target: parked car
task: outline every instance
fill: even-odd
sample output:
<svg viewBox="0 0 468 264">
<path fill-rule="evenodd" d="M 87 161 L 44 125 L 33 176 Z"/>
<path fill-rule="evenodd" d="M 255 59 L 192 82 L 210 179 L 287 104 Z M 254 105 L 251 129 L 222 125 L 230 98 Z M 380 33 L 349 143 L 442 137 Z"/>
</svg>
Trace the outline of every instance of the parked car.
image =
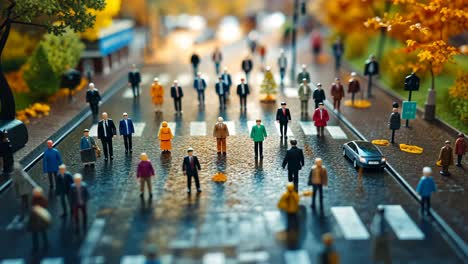
<svg viewBox="0 0 468 264">
<path fill-rule="evenodd" d="M 366 141 L 355 140 L 345 143 L 343 146 L 343 156 L 349 159 L 353 162 L 353 166 L 356 168 L 362 167 L 363 168 L 384 168 L 386 165 L 386 159 L 383 155 L 379 148 L 370 142 Z"/>
</svg>

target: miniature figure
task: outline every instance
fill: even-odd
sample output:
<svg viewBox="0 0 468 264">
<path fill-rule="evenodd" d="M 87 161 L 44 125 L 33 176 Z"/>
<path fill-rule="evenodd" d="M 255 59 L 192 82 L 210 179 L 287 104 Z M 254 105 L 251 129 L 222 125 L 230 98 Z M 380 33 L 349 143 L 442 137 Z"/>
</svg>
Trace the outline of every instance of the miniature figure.
<svg viewBox="0 0 468 264">
<path fill-rule="evenodd" d="M 133 64 L 132 67 L 131 71 L 128 74 L 128 86 L 132 88 L 132 90 L 134 98 L 135 98 L 140 95 L 140 88 L 139 88 L 141 81 L 141 77 L 140 73 L 135 64 Z"/>
<path fill-rule="evenodd" d="M 322 90 L 322 85 L 321 83 L 317 83 L 316 86 L 316 88 L 313 93 L 313 96 L 312 96 L 315 103 L 315 109 L 319 108 L 319 103 L 323 103 L 326 99 L 325 93 L 323 89 Z"/>
<path fill-rule="evenodd" d="M 339 72 L 339 71 L 341 64 L 341 59 L 344 53 L 344 46 L 342 41 L 340 37 L 337 37 L 335 41 L 332 45 L 332 50 L 335 60 L 335 72 Z"/>
<path fill-rule="evenodd" d="M 21 216 L 22 220 L 26 215 L 29 207 L 28 197 L 32 190 L 32 187 L 30 183 L 27 179 L 28 175 L 23 169 L 23 168 L 19 162 L 14 162 L 13 168 L 13 172 L 11 173 L 12 187 L 15 192 L 16 196 L 21 199 Z"/>
<path fill-rule="evenodd" d="M 226 83 L 224 82 L 222 77 L 221 76 L 218 78 L 218 82 L 215 85 L 215 89 L 219 99 L 219 109 L 221 110 L 225 110 L 226 108 L 226 100 L 228 89 Z"/>
<path fill-rule="evenodd" d="M 51 223 L 51 218 L 50 214 L 47 209 L 48 205 L 48 200 L 44 197 L 42 189 L 39 187 L 35 187 L 33 190 L 33 194 L 31 206 L 31 210 L 29 215 L 28 230 L 32 233 L 33 251 L 37 251 L 39 242 L 39 234 L 41 235 L 43 242 L 43 248 L 46 249 L 48 248 L 47 230 Z"/>
<path fill-rule="evenodd" d="M 197 157 L 193 155 L 193 148 L 188 148 L 187 152 L 188 154 L 189 155 L 184 158 L 182 166 L 184 175 L 187 177 L 187 193 L 190 194 L 191 192 L 191 182 L 193 176 L 198 193 L 202 192 L 199 181 L 198 172 L 201 168 L 199 161 Z"/>
<path fill-rule="evenodd" d="M 155 177 L 155 172 L 151 162 L 148 158 L 148 155 L 145 153 L 141 153 L 140 158 L 140 162 L 138 163 L 137 172 L 137 179 L 139 179 L 140 183 L 140 197 L 143 198 L 144 196 L 144 187 L 146 183 L 148 194 L 149 192 L 149 198 L 152 198 L 152 190 L 151 177 Z"/>
<path fill-rule="evenodd" d="M 174 137 L 172 132 L 166 121 L 163 121 L 160 129 L 158 135 L 158 137 L 160 141 L 160 148 L 163 152 L 164 153 L 169 152 L 172 150 L 172 146 L 171 142 Z"/>
<path fill-rule="evenodd" d="M 321 34 L 319 30 L 315 30 L 312 34 L 311 37 L 311 41 L 312 51 L 314 59 L 314 62 L 317 63 L 319 62 L 319 57 L 321 52 L 322 46 L 322 38 Z"/>
<path fill-rule="evenodd" d="M 333 98 L 333 104 L 334 110 L 340 112 L 340 108 L 341 100 L 345 95 L 343 86 L 340 82 L 340 80 L 339 78 L 335 78 L 335 82 L 332 84 L 331 89 L 331 94 Z"/>
<path fill-rule="evenodd" d="M 288 123 L 291 119 L 289 108 L 286 108 L 286 102 L 281 102 L 281 108 L 278 109 L 276 115 L 276 120 L 279 124 L 280 126 L 280 130 L 281 138 L 287 138 L 287 133 Z"/>
<path fill-rule="evenodd" d="M 267 136 L 267 133 L 264 125 L 262 124 L 260 119 L 256 119 L 256 125 L 252 127 L 251 131 L 250 136 L 254 142 L 254 147 L 255 159 L 257 160 L 259 155 L 261 160 L 262 158 L 263 160 L 263 142 Z"/>
<path fill-rule="evenodd" d="M 385 208 L 380 204 L 377 209 L 377 213 L 374 217 L 371 224 L 372 242 L 372 257 L 373 263 L 381 263 L 379 262 L 387 263 L 391 263 L 390 244 L 386 230 L 385 213 Z"/>
<path fill-rule="evenodd" d="M 287 190 L 281 197 L 279 201 L 277 206 L 280 210 L 284 211 L 287 215 L 287 231 L 290 231 L 296 229 L 298 225 L 297 214 L 299 210 L 299 202 L 300 198 L 298 194 L 294 189 L 294 185 L 292 183 L 288 183 L 287 186 Z"/>
<path fill-rule="evenodd" d="M 322 238 L 323 248 L 319 255 L 319 258 L 317 263 L 322 264 L 338 264 L 340 263 L 340 259 L 338 254 L 334 248 L 333 247 L 333 237 L 331 233 L 326 233 L 322 235 Z"/>
<path fill-rule="evenodd" d="M 420 195 L 421 199 L 421 215 L 424 215 L 425 212 L 428 216 L 430 213 L 430 198 L 433 192 L 436 192 L 436 185 L 433 179 L 432 174 L 432 169 L 429 167 L 424 167 L 423 170 L 423 176 L 421 177 L 416 189 L 416 192 Z"/>
<path fill-rule="evenodd" d="M 215 65 L 215 70 L 217 77 L 220 73 L 220 66 L 222 59 L 223 59 L 222 54 L 219 47 L 215 47 L 215 49 L 213 53 L 212 54 L 212 60 Z"/>
<path fill-rule="evenodd" d="M 97 130 L 98 134 L 98 139 L 100 139 L 102 144 L 104 153 L 105 161 L 108 161 L 109 154 L 110 155 L 110 159 L 113 160 L 113 143 L 112 141 L 114 136 L 117 135 L 117 131 L 114 123 L 113 120 L 108 118 L 108 114 L 104 111 L 102 114 L 102 119 L 103 120 L 99 121 Z"/>
<path fill-rule="evenodd" d="M 441 148 L 438 159 L 440 162 L 442 167 L 442 171 L 440 171 L 440 174 L 444 176 L 450 176 L 449 170 L 448 170 L 450 165 L 453 165 L 453 151 L 450 145 L 450 141 L 448 140 L 445 141 L 445 146 Z"/>
<path fill-rule="evenodd" d="M 301 114 L 307 114 L 308 112 L 308 102 L 312 95 L 312 91 L 309 85 L 308 84 L 307 79 L 304 78 L 299 88 L 298 93 L 301 104 Z"/>
<path fill-rule="evenodd" d="M 4 130 L 4 131 L 0 133 L 0 139 L 1 137 L 0 146 L 0 156 L 3 157 L 3 174 L 6 175 L 10 174 L 12 172 L 14 160 L 11 141 L 10 141 L 7 130 Z"/>
<path fill-rule="evenodd" d="M 82 174 L 76 173 L 73 177 L 74 182 L 71 186 L 70 193 L 70 202 L 73 214 L 74 221 L 75 227 L 75 232 L 78 233 L 79 229 L 79 217 L 78 213 L 81 211 L 83 221 L 82 225 L 83 227 L 83 231 L 87 230 L 86 229 L 87 223 L 87 203 L 90 196 L 87 187 L 86 183 L 82 181 Z"/>
<path fill-rule="evenodd" d="M 317 137 L 324 136 L 324 127 L 327 126 L 327 122 L 329 121 L 329 116 L 328 112 L 324 107 L 323 101 L 318 104 L 318 107 L 314 112 L 312 119 L 313 120 L 317 130 Z"/>
<path fill-rule="evenodd" d="M 44 152 L 43 157 L 43 172 L 48 174 L 49 184 L 50 189 L 54 189 L 54 180 L 58 171 L 58 167 L 63 163 L 62 158 L 59 151 L 55 148 L 53 146 L 53 141 L 48 139 L 47 144 L 47 148 Z"/>
<path fill-rule="evenodd" d="M 357 76 L 356 72 L 351 72 L 351 77 L 348 84 L 348 93 L 351 93 L 351 101 L 353 106 L 354 104 L 355 98 L 355 94 L 359 92 L 360 90 L 360 85 L 359 80 L 355 77 Z"/>
<path fill-rule="evenodd" d="M 82 163 L 86 166 L 91 165 L 93 168 L 96 161 L 96 151 L 98 148 L 94 138 L 90 137 L 89 134 L 89 129 L 84 129 L 83 132 L 83 137 L 81 137 L 80 142 L 80 154 Z"/>
<path fill-rule="evenodd" d="M 180 87 L 177 80 L 174 80 L 173 85 L 171 88 L 171 97 L 173 98 L 174 102 L 175 110 L 175 114 L 181 114 L 182 112 L 182 97 L 184 96 L 183 91 L 181 85 Z"/>
<path fill-rule="evenodd" d="M 164 99 L 164 90 L 163 86 L 159 83 L 159 79 L 155 77 L 151 86 L 151 95 L 153 104 L 156 106 L 155 112 L 161 112 L 161 107 L 163 103 Z"/>
<path fill-rule="evenodd" d="M 247 101 L 247 97 L 250 93 L 249 85 L 245 83 L 245 79 L 243 78 L 241 78 L 241 82 L 237 87 L 237 93 L 240 99 L 240 107 L 241 111 L 242 109 L 246 110 Z"/>
<path fill-rule="evenodd" d="M 93 119 L 96 119 L 99 112 L 99 105 L 101 101 L 101 97 L 99 92 L 97 88 L 96 89 L 94 83 L 89 83 L 87 92 L 86 93 L 86 102 L 89 103 L 90 108 L 93 116 Z"/>
<path fill-rule="evenodd" d="M 282 164 L 283 170 L 287 164 L 288 168 L 288 180 L 289 182 L 293 182 L 295 191 L 298 192 L 299 176 L 299 171 L 304 165 L 304 159 L 303 150 L 297 147 L 297 141 L 295 140 L 291 140 L 290 143 L 292 146 L 287 152 Z"/>
<path fill-rule="evenodd" d="M 248 82 L 249 84 L 249 78 L 250 72 L 251 72 L 253 68 L 253 64 L 252 59 L 248 56 L 247 55 L 244 59 L 243 61 L 242 59 L 241 67 L 245 74 L 247 84 Z"/>
<path fill-rule="evenodd" d="M 316 197 L 318 192 L 319 198 L 320 208 L 323 213 L 323 186 L 327 186 L 328 184 L 328 174 L 326 169 L 323 165 L 323 162 L 321 158 L 316 158 L 315 160 L 315 164 L 313 165 L 309 176 L 309 180 L 308 185 L 310 185 L 313 187 L 313 191 L 311 207 L 314 211 L 316 209 L 315 204 Z"/>
<path fill-rule="evenodd" d="M 230 91 L 232 84 L 232 80 L 231 76 L 228 72 L 227 66 L 226 68 L 225 66 L 223 74 L 221 75 L 222 79 L 225 84 L 226 90 L 226 99 L 229 99 Z"/>
<path fill-rule="evenodd" d="M 287 59 L 285 55 L 285 53 L 283 49 L 281 49 L 280 52 L 280 56 L 278 59 L 278 64 L 280 75 L 280 85 L 283 86 L 284 86 L 284 79 L 286 71 L 287 65 Z"/>
<path fill-rule="evenodd" d="M 121 121 L 120 119 L 119 128 L 120 135 L 122 135 L 124 140 L 125 152 L 126 155 L 128 152 L 132 153 L 132 134 L 136 132 L 135 131 L 133 121 L 129 118 L 127 113 L 123 113 L 123 118 Z"/>
<path fill-rule="evenodd" d="M 65 164 L 61 164 L 59 167 L 59 171 L 56 177 L 55 182 L 56 180 L 56 185 L 55 194 L 60 197 L 60 200 L 62 208 L 62 212 L 61 217 L 65 217 L 67 214 L 67 207 L 66 205 L 68 201 L 68 206 L 71 213 L 71 207 L 69 197 L 70 190 L 71 186 L 73 183 L 73 178 L 71 174 L 67 171 L 67 168 Z"/>
<path fill-rule="evenodd" d="M 217 151 L 218 155 L 222 153 L 224 155 L 226 155 L 226 140 L 229 135 L 229 133 L 227 125 L 223 123 L 224 119 L 222 117 L 218 117 L 218 121 L 215 125 L 213 131 L 213 135 L 216 139 L 217 141 Z"/>
<path fill-rule="evenodd" d="M 393 108 L 393 111 L 390 116 L 388 126 L 389 124 L 389 129 L 392 130 L 391 142 L 392 144 L 396 143 L 394 141 L 395 131 L 400 129 L 401 125 L 401 118 L 397 108 Z"/>
<path fill-rule="evenodd" d="M 195 52 L 191 55 L 190 61 L 192 65 L 194 77 L 198 73 L 198 69 L 199 65 L 201 62 L 200 56 Z"/>
<path fill-rule="evenodd" d="M 302 66 L 302 71 L 298 74 L 297 79 L 297 84 L 300 85 L 302 84 L 304 79 L 306 79 L 308 84 L 309 82 L 310 84 L 310 80 L 311 81 L 309 72 L 307 71 L 307 67 L 304 63 Z"/>
<path fill-rule="evenodd" d="M 376 60 L 374 55 L 371 55 L 369 59 L 366 62 L 364 71 L 364 75 L 367 76 L 368 76 L 368 98 L 372 97 L 371 91 L 372 85 L 372 77 L 379 74 L 379 64 Z"/>
<path fill-rule="evenodd" d="M 202 75 L 199 71 L 197 74 L 197 78 L 195 78 L 193 85 L 193 86 L 197 92 L 198 97 L 199 105 L 203 107 L 205 104 L 205 90 L 207 86 L 206 82 L 204 78 L 202 78 Z"/>
<path fill-rule="evenodd" d="M 461 160 L 462 162 L 463 155 L 465 155 L 468 149 L 468 146 L 465 140 L 465 137 L 463 133 L 459 133 L 457 139 L 455 143 L 455 153 L 457 156 L 457 162 L 456 166 L 461 167 L 462 167 Z"/>
</svg>

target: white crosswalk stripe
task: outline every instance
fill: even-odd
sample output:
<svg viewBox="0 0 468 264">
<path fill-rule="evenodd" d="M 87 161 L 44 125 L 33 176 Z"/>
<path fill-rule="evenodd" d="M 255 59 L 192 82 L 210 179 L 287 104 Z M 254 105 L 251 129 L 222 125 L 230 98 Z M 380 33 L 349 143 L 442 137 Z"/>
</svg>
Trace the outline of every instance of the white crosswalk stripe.
<svg viewBox="0 0 468 264">
<path fill-rule="evenodd" d="M 232 136 L 237 134 L 236 130 L 236 126 L 234 121 L 225 121 L 223 122 L 227 125 L 228 129 L 230 135 Z"/>
<path fill-rule="evenodd" d="M 309 135 L 317 135 L 317 131 L 313 121 L 299 121 L 299 123 L 303 131 L 306 136 Z"/>
<path fill-rule="evenodd" d="M 175 133 L 176 129 L 176 125 L 178 125 L 174 122 L 166 122 L 168 123 L 168 127 L 170 128 L 173 135 L 174 137 L 176 133 L 176 131 Z M 162 122 L 160 125 L 160 129 L 162 126 Z"/>
<path fill-rule="evenodd" d="M 189 88 L 193 85 L 192 81 L 193 83 L 194 76 L 190 73 L 182 73 L 178 75 L 177 74 L 177 78 L 179 85 L 183 87 L 184 88 Z"/>
<path fill-rule="evenodd" d="M 97 244 L 99 239 L 101 236 L 105 226 L 106 222 L 106 220 L 101 218 L 98 218 L 94 220 L 94 221 L 86 236 L 86 238 L 79 251 L 79 255 L 83 258 L 87 258 L 91 256 Z"/>
<path fill-rule="evenodd" d="M 89 136 L 92 137 L 97 137 L 97 124 L 93 124 L 91 127 L 90 129 L 89 127 Z"/>
<path fill-rule="evenodd" d="M 131 88 L 127 87 L 126 87 L 122 95 L 122 97 L 128 99 L 133 98 L 133 92 Z"/>
<path fill-rule="evenodd" d="M 190 135 L 193 136 L 205 136 L 207 135 L 206 128 L 207 130 L 206 123 L 207 122 L 202 121 L 194 121 L 190 123 Z"/>
<path fill-rule="evenodd" d="M 284 91 L 285 96 L 288 98 L 299 98 L 298 93 L 298 89 L 293 87 L 285 87 L 283 91 Z"/>
<path fill-rule="evenodd" d="M 280 126 L 281 125 L 277 122 L 275 122 L 275 124 L 277 135 L 281 135 Z M 287 136 L 289 137 L 293 137 L 294 135 L 288 123 Z"/>
<path fill-rule="evenodd" d="M 161 73 L 163 74 L 157 74 L 154 76 L 153 77 L 151 81 L 155 78 L 157 78 L 159 79 L 159 83 L 165 87 L 171 85 L 172 80 L 170 79 L 170 75 L 166 73 Z"/>
<path fill-rule="evenodd" d="M 153 79 L 153 78 L 152 74 L 148 73 L 143 73 L 141 76 L 141 85 L 147 85 L 151 83 Z M 142 88 L 141 86 L 140 89 Z"/>
<path fill-rule="evenodd" d="M 3 264 L 22 264 L 27 263 L 22 259 L 5 259 L 7 260 L 2 260 L 0 263 Z"/>
<path fill-rule="evenodd" d="M 120 263 L 123 264 L 144 264 L 146 260 L 145 256 L 143 255 L 133 255 L 131 256 L 123 256 L 123 257 Z"/>
<path fill-rule="evenodd" d="M 288 250 L 284 253 L 285 263 L 290 264 L 311 264 L 310 258 L 308 253 L 306 250 L 300 249 L 302 250 Z"/>
<path fill-rule="evenodd" d="M 349 206 L 341 206 L 337 207 L 332 207 L 331 211 L 339 226 L 345 238 L 351 240 L 365 240 L 370 237 L 369 233 L 363 224 L 353 207 Z"/>
<path fill-rule="evenodd" d="M 392 228 L 396 235 L 400 240 L 423 240 L 425 237 L 424 233 L 420 230 L 418 226 L 414 223 L 405 211 L 400 205 L 384 205 L 385 211 L 385 218 L 386 220 Z"/>
<path fill-rule="evenodd" d="M 331 134 L 332 138 L 337 139 L 346 139 L 348 138 L 346 134 L 340 126 L 326 126 L 326 128 L 330 134 Z"/>
<path fill-rule="evenodd" d="M 224 253 L 218 252 L 214 252 L 216 253 L 209 253 L 204 255 L 203 258 L 203 264 L 225 264 L 226 262 L 225 256 Z"/>
<path fill-rule="evenodd" d="M 64 262 L 63 258 L 48 258 L 41 260 L 41 264 L 63 264 Z"/>
<path fill-rule="evenodd" d="M 237 259 L 239 263 L 267 263 L 269 259 L 269 253 L 265 251 L 259 251 L 257 252 L 243 252 L 239 254 Z"/>
<path fill-rule="evenodd" d="M 269 229 L 273 232 L 275 233 L 278 232 L 285 230 L 286 226 L 279 211 L 266 211 L 265 213 L 264 211 L 264 216 L 268 224 Z"/>
</svg>

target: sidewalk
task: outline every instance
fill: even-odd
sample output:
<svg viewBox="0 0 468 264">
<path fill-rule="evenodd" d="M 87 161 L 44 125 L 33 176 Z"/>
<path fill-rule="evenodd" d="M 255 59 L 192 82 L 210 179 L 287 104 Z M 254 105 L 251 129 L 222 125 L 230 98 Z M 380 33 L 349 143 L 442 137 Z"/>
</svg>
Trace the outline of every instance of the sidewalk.
<svg viewBox="0 0 468 264">
<path fill-rule="evenodd" d="M 468 227 L 465 222 L 468 210 L 463 201 L 468 201 L 468 195 L 465 191 L 468 187 L 468 182 L 464 176 L 468 174 L 465 168 L 461 168 L 454 166 L 450 166 L 451 177 L 444 177 L 439 174 L 440 168 L 435 165 L 440 149 L 444 144 L 444 140 L 450 140 L 453 148 L 455 138 L 442 127 L 424 120 L 419 115 L 416 120 L 410 120 L 410 128 L 406 128 L 403 120 L 401 129 L 396 132 L 396 144 L 380 148 L 387 157 L 390 163 L 405 179 L 415 189 L 425 165 L 433 168 L 433 175 L 439 191 L 432 198 L 433 207 L 464 241 L 468 241 Z M 362 134 L 370 140 L 377 139 L 385 139 L 390 140 L 391 132 L 388 128 L 387 124 L 392 108 L 392 102 L 397 101 L 401 105 L 402 100 L 393 97 L 383 90 L 378 82 L 373 87 L 372 107 L 365 109 L 360 109 L 343 106 L 344 100 L 350 99 L 349 93 L 342 101 L 341 112 Z M 326 65 L 311 65 L 312 60 L 307 41 L 301 41 L 298 51 L 303 51 L 299 57 L 299 63 L 307 63 L 311 72 L 312 82 L 321 82 L 329 100 L 331 99 L 330 92 L 331 84 L 334 80 L 335 76 L 333 57 Z M 417 145 L 424 148 L 424 152 L 420 155 L 401 152 L 398 143 Z M 342 70 L 339 74 L 346 91 L 350 72 L 347 68 Z M 360 76 L 361 92 L 367 92 L 367 79 Z M 467 168 L 468 160 L 465 156 L 462 162 Z M 360 94 L 355 98 L 361 98 Z M 357 71 L 358 74 L 363 72 Z"/>
</svg>

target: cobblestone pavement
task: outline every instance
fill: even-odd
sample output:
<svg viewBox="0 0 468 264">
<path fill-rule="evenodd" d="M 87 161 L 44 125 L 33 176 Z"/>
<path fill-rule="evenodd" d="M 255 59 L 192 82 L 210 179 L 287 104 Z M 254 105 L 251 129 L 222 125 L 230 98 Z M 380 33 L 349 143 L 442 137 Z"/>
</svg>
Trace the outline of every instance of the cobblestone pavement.
<svg viewBox="0 0 468 264">
<path fill-rule="evenodd" d="M 279 166 L 289 145 L 281 141 L 274 125 L 274 115 L 278 105 L 259 104 L 257 73 L 252 79 L 255 85 L 245 114 L 240 113 L 237 97 L 232 95 L 227 111 L 219 113 L 213 85 L 214 74 L 210 74 L 206 111 L 198 110 L 195 92 L 185 83 L 191 81 L 191 72 L 187 65 L 172 65 L 161 67 L 146 66 L 142 73 L 160 76 L 168 88 L 169 80 L 177 78 L 184 88 L 183 116 L 174 116 L 172 101 L 166 92 L 163 115 L 154 115 L 147 85 L 143 89 L 141 98 L 134 100 L 128 97 L 128 89 L 124 89 L 103 105 L 102 110 L 108 112 L 111 118 L 118 120 L 124 111 L 136 122 L 145 124 L 140 137 L 134 137 L 134 154 L 125 156 L 121 137 L 114 139 L 115 160 L 106 164 L 101 158 L 94 169 L 83 168 L 79 161 L 78 142 L 82 129 L 93 127 L 89 118 L 58 146 L 71 172 L 81 172 L 90 189 L 88 236 L 73 234 L 69 219 L 61 220 L 58 216 L 61 210 L 57 199 L 51 197 L 51 207 L 54 223 L 49 232 L 51 244 L 47 252 L 30 255 L 30 235 L 12 223 L 19 210 L 11 190 L 4 194 L 3 201 L 10 201 L 0 205 L 2 216 L 0 220 L 0 247 L 11 249 L 0 253 L 0 259 L 26 259 L 36 264 L 40 258 L 45 263 L 55 257 L 67 263 L 77 263 L 78 255 L 93 263 L 119 263 L 122 259 L 135 264 L 146 242 L 158 244 L 164 263 L 211 263 L 206 259 L 217 256 L 212 252 L 222 252 L 228 263 L 237 263 L 253 252 L 259 263 L 266 259 L 263 263 L 308 263 L 297 260 L 302 253 L 313 264 L 320 249 L 320 234 L 331 231 L 336 237 L 336 245 L 343 263 L 370 263 L 370 239 L 366 236 L 377 204 L 396 205 L 407 219 L 401 220 L 402 214 L 388 215 L 388 219 L 397 224 L 389 229 L 393 258 L 396 263 L 461 263 L 431 219 L 421 219 L 418 214 L 418 205 L 392 177 L 384 171 L 367 170 L 360 177 L 350 162 L 342 157 L 341 144 L 356 137 L 333 117 L 329 124 L 344 133 L 346 139 L 334 139 L 338 134 L 326 132 L 325 139 L 311 135 L 300 125 L 299 108 L 295 101 L 282 94 L 277 98 L 289 101 L 292 114 L 291 130 L 305 154 L 307 162 L 300 175 L 300 192 L 307 190 L 306 179 L 315 157 L 322 157 L 329 171 L 329 187 L 324 190 L 325 211 L 323 215 L 313 214 L 309 209 L 310 197 L 303 197 L 300 202 L 307 208 L 303 215 L 300 250 L 290 251 L 282 241 L 283 220 L 275 205 L 285 188 L 287 172 Z M 181 162 L 188 146 L 193 147 L 200 160 L 202 168 L 201 179 L 203 194 L 187 196 L 184 177 L 181 171 Z M 141 201 L 135 175 L 138 154 L 144 151 L 148 153 L 156 169 L 153 189 L 154 199 Z M 262 164 L 255 164 L 253 156 L 253 145 L 248 136 L 248 122 L 260 117 L 265 122 L 269 136 L 264 145 L 265 157 Z M 218 116 L 223 116 L 226 121 L 233 121 L 234 127 L 228 140 L 228 155 L 218 159 L 211 130 Z M 157 131 L 163 120 L 176 123 L 173 151 L 170 155 L 160 155 Z M 41 166 L 37 165 L 30 172 L 34 179 L 47 190 L 46 178 L 41 172 Z M 206 122 L 206 135 L 192 136 L 194 121 Z M 211 175 L 224 170 L 229 180 L 223 184 L 211 182 Z M 333 210 L 344 209 L 352 213 L 341 217 Z M 213 65 L 205 63 L 202 70 L 211 73 Z M 406 229 L 417 235 L 405 238 L 402 234 Z M 237 59 L 231 70 L 237 73 Z M 232 50 L 230 61 L 239 52 Z M 356 232 L 364 239 L 354 240 Z M 310 116 L 301 120 L 310 121 Z"/>
</svg>

